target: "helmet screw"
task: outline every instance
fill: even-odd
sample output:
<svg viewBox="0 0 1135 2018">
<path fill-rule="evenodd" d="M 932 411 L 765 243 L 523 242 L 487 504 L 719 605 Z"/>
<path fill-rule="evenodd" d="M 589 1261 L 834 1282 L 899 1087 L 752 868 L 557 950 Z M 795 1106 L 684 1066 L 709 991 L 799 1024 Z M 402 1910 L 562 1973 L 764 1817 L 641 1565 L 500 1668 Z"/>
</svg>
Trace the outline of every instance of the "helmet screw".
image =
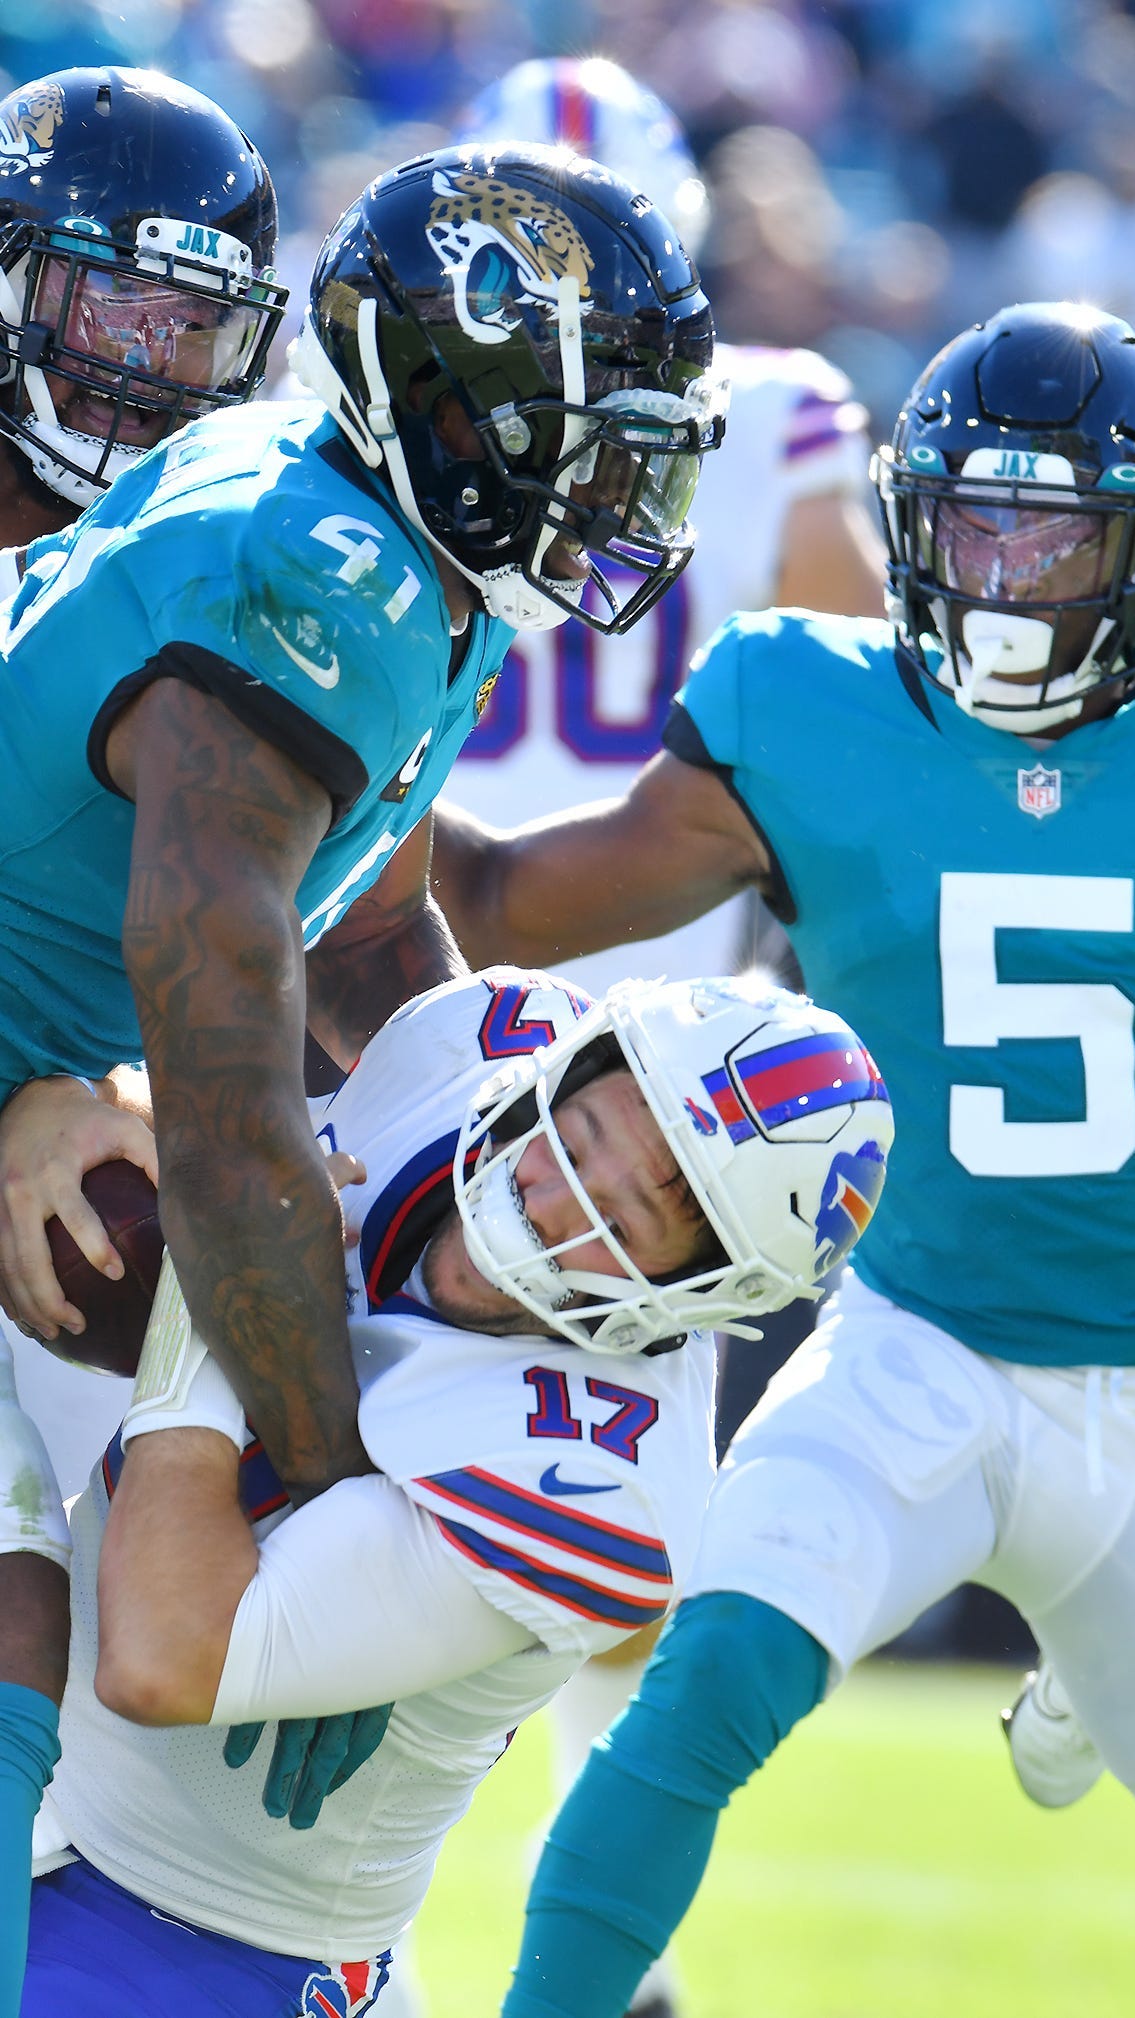
<svg viewBox="0 0 1135 2018">
<path fill-rule="evenodd" d="M 766 1284 L 764 1279 L 758 1272 L 744 1276 L 735 1283 L 736 1293 L 747 1300 L 752 1300 L 764 1292 Z"/>
<path fill-rule="evenodd" d="M 472 506 L 479 502 L 479 492 L 475 487 L 468 485 L 462 489 L 460 496 L 461 502 L 467 506 Z"/>
<path fill-rule="evenodd" d="M 637 1334 L 636 1327 L 632 1325 L 619 1325 L 608 1333 L 607 1341 L 610 1347 L 617 1349 L 631 1348 L 634 1344 Z"/>
</svg>

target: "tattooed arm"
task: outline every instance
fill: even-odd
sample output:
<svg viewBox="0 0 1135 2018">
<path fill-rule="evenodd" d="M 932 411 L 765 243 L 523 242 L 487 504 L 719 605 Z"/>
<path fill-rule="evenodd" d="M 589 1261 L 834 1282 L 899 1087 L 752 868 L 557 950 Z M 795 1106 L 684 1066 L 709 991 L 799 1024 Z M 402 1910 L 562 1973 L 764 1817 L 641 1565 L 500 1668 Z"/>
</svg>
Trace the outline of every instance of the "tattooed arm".
<svg viewBox="0 0 1135 2018">
<path fill-rule="evenodd" d="M 151 1085 L 160 1162 L 162 1226 L 193 1318 L 235 1386 L 294 1502 L 304 1500 L 340 1476 L 370 1469 L 357 1433 L 357 1391 L 347 1340 L 343 1286 L 342 1221 L 334 1187 L 314 1140 L 303 1094 L 304 966 L 295 893 L 331 815 L 326 790 L 284 755 L 243 726 L 221 702 L 178 679 L 163 679 L 149 686 L 114 725 L 106 758 L 115 784 L 136 802 L 136 820 L 122 948 L 138 1009 Z"/>
<path fill-rule="evenodd" d="M 415 995 L 468 971 L 443 914 L 428 891 L 431 824 L 428 816 L 412 831 L 372 887 L 356 899 L 342 920 L 307 957 L 308 1027 L 324 1051 L 345 1070 L 351 1067 L 368 1041 L 396 1009 Z"/>
</svg>

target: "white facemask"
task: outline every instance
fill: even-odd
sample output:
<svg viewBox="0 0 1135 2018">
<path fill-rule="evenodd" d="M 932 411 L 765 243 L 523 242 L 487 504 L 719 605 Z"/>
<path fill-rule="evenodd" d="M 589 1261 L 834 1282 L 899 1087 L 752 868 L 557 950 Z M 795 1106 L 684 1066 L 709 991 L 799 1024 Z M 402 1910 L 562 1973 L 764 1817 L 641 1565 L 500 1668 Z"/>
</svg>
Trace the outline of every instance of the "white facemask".
<svg viewBox="0 0 1135 2018">
<path fill-rule="evenodd" d="M 563 1279 L 561 1269 L 547 1252 L 525 1213 L 513 1171 L 524 1146 L 519 1145 L 515 1157 L 511 1154 L 494 1163 L 465 1220 L 464 1233 L 466 1250 L 472 1263 L 490 1280 L 496 1280 L 496 1267 L 515 1272 L 527 1290 L 546 1299 L 553 1309 L 568 1303 L 573 1292 Z"/>
</svg>

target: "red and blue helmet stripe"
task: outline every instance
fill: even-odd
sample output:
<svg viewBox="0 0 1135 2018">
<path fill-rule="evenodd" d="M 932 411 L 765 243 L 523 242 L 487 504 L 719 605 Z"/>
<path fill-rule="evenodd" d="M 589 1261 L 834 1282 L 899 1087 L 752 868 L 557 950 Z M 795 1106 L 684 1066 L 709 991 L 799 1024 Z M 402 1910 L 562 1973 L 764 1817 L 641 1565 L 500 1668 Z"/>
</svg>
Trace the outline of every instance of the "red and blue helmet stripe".
<svg viewBox="0 0 1135 2018">
<path fill-rule="evenodd" d="M 726 1064 L 702 1078 L 703 1085 L 734 1143 L 750 1139 L 758 1130 L 768 1136 L 789 1123 L 827 1109 L 869 1099 L 889 1100 L 885 1084 L 869 1052 L 841 1032 L 820 1032 L 745 1054 L 734 1054 Z"/>
<path fill-rule="evenodd" d="M 572 147 L 576 152 L 591 157 L 595 155 L 597 142 L 597 110 L 594 95 L 583 82 L 577 64 L 570 59 L 562 59 L 554 65 L 551 83 L 550 129 L 560 141 Z"/>
</svg>

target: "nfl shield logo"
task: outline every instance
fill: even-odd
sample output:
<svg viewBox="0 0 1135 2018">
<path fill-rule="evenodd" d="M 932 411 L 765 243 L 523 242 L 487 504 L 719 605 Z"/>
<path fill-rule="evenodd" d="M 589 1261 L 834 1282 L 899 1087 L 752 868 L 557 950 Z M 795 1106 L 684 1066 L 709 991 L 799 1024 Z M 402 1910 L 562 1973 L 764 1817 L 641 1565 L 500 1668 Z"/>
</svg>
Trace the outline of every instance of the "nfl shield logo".
<svg viewBox="0 0 1135 2018">
<path fill-rule="evenodd" d="M 1018 805 L 1021 810 L 1038 818 L 1042 818 L 1060 809 L 1061 800 L 1061 773 L 1057 770 L 1048 770 L 1039 761 L 1031 771 L 1018 770 Z"/>
</svg>

